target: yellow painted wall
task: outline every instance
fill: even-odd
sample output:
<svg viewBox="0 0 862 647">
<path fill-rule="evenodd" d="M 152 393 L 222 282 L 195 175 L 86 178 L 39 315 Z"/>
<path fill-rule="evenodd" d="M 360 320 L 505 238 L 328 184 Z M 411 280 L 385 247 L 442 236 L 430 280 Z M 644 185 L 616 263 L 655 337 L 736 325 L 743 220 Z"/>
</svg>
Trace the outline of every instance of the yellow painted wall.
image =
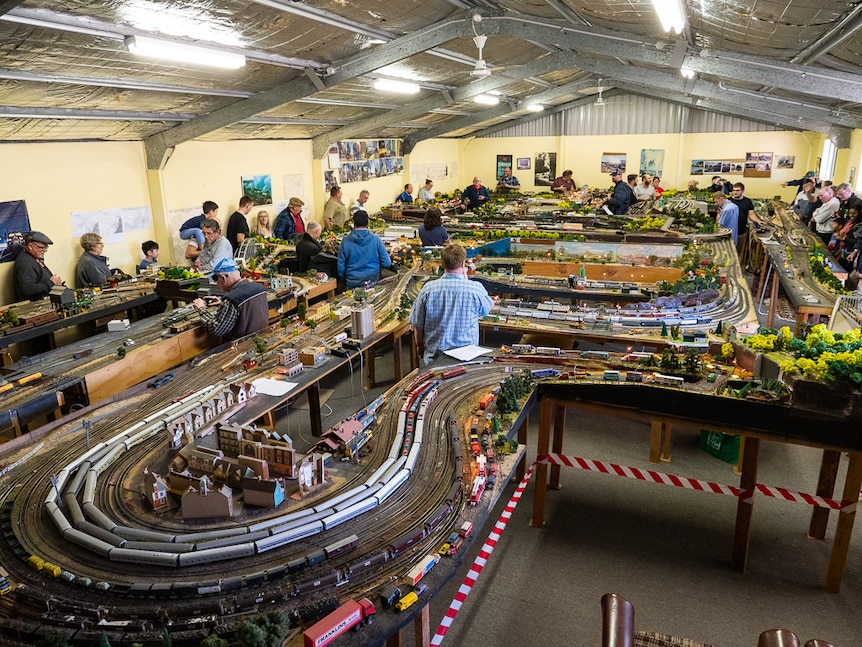
<svg viewBox="0 0 862 647">
<path fill-rule="evenodd" d="M 460 141 L 461 149 L 459 169 L 460 181 L 457 186 L 462 189 L 471 184 L 473 176 L 478 176 L 489 190 L 496 188 L 496 155 L 512 155 L 515 167 L 512 172 L 519 180 L 522 190 L 527 191 L 542 190 L 534 184 L 534 171 L 535 157 L 537 153 L 557 153 L 557 176 L 565 169 L 574 167 L 561 166 L 561 137 L 518 137 L 516 138 L 471 138 Z M 517 158 L 530 158 L 530 170 L 517 170 Z M 575 173 L 575 180 L 579 181 Z"/>
<path fill-rule="evenodd" d="M 860 169 L 862 169 L 862 130 L 854 130 L 851 137 L 851 145 L 849 149 L 839 149 L 836 163 L 835 176 L 836 180 L 845 181 L 850 181 L 857 193 L 862 186 L 862 182 L 860 182 Z M 851 176 L 852 171 L 852 181 L 850 180 Z"/>
<path fill-rule="evenodd" d="M 0 201 L 25 199 L 32 228 L 43 232 L 55 241 L 46 254 L 46 265 L 55 273 L 60 275 L 71 288 L 75 286 L 75 266 L 82 251 L 77 238 L 73 237 L 70 214 L 74 212 L 149 205 L 144 148 L 142 142 L 100 142 L 96 143 L 64 143 L 0 144 Z M 129 233 L 124 242 L 106 245 L 103 252 L 109 259 L 110 265 L 132 274 L 141 257 L 140 243 L 155 236 L 152 228 Z M 0 264 L 0 304 L 16 302 L 12 278 L 12 263 Z"/>
<path fill-rule="evenodd" d="M 443 193 L 451 193 L 457 188 L 464 188 L 460 172 L 464 162 L 461 157 L 462 142 L 457 139 L 434 139 L 423 141 L 417 144 L 409 156 L 405 158 L 406 169 L 411 180 L 414 185 L 414 197 L 418 196 L 418 191 L 423 185 L 426 178 L 422 172 L 423 167 L 427 168 L 431 165 L 446 165 L 448 175 L 442 178 L 432 177 L 434 184 L 431 190 Z"/>
<path fill-rule="evenodd" d="M 662 183 L 663 188 L 686 188 L 690 180 L 697 180 L 702 188 L 710 183 L 712 176 L 694 176 L 689 173 L 692 159 L 742 159 L 746 152 L 771 152 L 776 155 L 795 155 L 796 161 L 794 169 L 774 169 L 771 178 L 751 178 L 740 175 L 727 175 L 730 182 L 742 181 L 746 186 L 746 195 L 758 197 L 781 195 L 784 200 L 791 200 L 798 192 L 792 188 L 781 189 L 780 183 L 801 177 L 808 169 L 815 169 L 823 141 L 816 133 L 774 132 L 749 133 L 616 135 L 532 138 L 528 137 L 462 140 L 462 157 L 461 181 L 464 186 L 478 173 L 487 185 L 491 185 L 497 154 L 512 154 L 514 158 L 531 157 L 531 165 L 537 152 L 557 152 L 557 175 L 570 168 L 577 186 L 607 187 L 612 184 L 609 176 L 601 172 L 600 161 L 603 153 L 622 153 L 627 155 L 627 173 L 638 173 L 641 150 L 647 148 L 665 150 Z M 535 190 L 532 168 L 529 172 L 514 171 L 525 190 Z"/>
</svg>

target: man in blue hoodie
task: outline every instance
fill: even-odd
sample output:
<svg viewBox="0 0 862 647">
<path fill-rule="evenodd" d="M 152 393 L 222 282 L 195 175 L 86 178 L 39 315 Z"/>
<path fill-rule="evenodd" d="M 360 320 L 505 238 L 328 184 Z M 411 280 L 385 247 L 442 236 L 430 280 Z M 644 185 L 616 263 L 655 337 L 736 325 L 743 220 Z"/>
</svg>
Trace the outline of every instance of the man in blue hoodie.
<svg viewBox="0 0 862 647">
<path fill-rule="evenodd" d="M 368 283 L 379 281 L 381 268 L 388 268 L 392 264 L 383 242 L 377 235 L 367 229 L 369 219 L 366 211 L 360 210 L 353 214 L 354 230 L 342 240 L 339 248 L 337 265 L 338 273 L 345 281 L 347 288 L 363 287 Z"/>
</svg>

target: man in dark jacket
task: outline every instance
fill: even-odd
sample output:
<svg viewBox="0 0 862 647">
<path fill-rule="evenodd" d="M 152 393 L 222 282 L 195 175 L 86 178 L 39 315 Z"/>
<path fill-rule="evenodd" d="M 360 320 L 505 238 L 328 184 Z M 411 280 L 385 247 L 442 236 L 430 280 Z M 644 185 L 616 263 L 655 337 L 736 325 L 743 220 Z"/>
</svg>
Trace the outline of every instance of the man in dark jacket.
<svg viewBox="0 0 862 647">
<path fill-rule="evenodd" d="M 266 291 L 261 285 L 241 277 L 239 270 L 233 259 L 221 259 L 214 268 L 211 276 L 225 293 L 224 297 L 210 297 L 195 299 L 192 303 L 200 312 L 201 320 L 211 334 L 223 337 L 223 341 L 232 341 L 261 330 L 268 325 L 268 307 Z M 214 313 L 206 308 L 210 305 L 219 305 L 218 310 Z"/>
<path fill-rule="evenodd" d="M 322 234 L 322 227 L 320 223 L 313 221 L 306 226 L 306 231 L 299 239 L 296 244 L 297 264 L 297 270 L 301 273 L 312 269 L 325 273 L 332 278 L 336 277 L 336 266 L 337 260 L 335 256 L 324 251 L 322 246 L 319 242 Z"/>
<path fill-rule="evenodd" d="M 392 263 L 383 242 L 377 235 L 367 229 L 369 220 L 366 212 L 358 211 L 353 215 L 354 230 L 343 239 L 339 248 L 337 265 L 339 277 L 344 278 L 347 288 L 362 287 L 367 283 L 379 281 L 381 268 L 388 268 Z"/>
<path fill-rule="evenodd" d="M 54 243 L 44 234 L 37 231 L 31 231 L 26 235 L 24 246 L 15 260 L 13 274 L 15 289 L 19 299 L 29 299 L 35 301 L 48 295 L 54 286 L 63 284 L 59 275 L 55 275 L 45 266 L 44 257 L 49 245 Z"/>
<path fill-rule="evenodd" d="M 277 215 L 273 228 L 273 233 L 274 237 L 284 240 L 293 240 L 301 236 L 305 231 L 305 226 L 301 214 L 304 203 L 299 197 L 291 197 L 289 201 L 288 206 Z"/>
<path fill-rule="evenodd" d="M 626 215 L 630 206 L 635 200 L 633 187 L 637 182 L 638 176 L 635 174 L 628 174 L 627 183 L 622 181 L 622 175 L 620 170 L 616 169 L 611 175 L 615 185 L 612 195 L 607 203 L 607 207 L 611 209 L 612 213 L 616 215 Z"/>
</svg>

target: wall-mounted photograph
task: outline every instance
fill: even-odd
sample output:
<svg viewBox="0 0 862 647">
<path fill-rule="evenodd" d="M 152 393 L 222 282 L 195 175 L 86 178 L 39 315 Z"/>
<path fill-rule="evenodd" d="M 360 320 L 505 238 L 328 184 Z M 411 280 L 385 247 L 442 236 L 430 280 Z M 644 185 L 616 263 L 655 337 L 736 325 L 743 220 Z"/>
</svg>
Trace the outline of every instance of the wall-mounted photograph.
<svg viewBox="0 0 862 647">
<path fill-rule="evenodd" d="M 242 194 L 251 197 L 254 201 L 254 206 L 272 204 L 272 196 L 271 175 L 255 175 L 253 176 L 242 176 L 241 180 L 242 188 Z"/>
<path fill-rule="evenodd" d="M 552 186 L 553 182 L 556 177 L 556 158 L 557 154 L 554 152 L 552 153 L 539 153 L 535 155 L 534 176 L 534 184 L 537 186 Z"/>
<path fill-rule="evenodd" d="M 607 174 L 611 173 L 617 170 L 624 174 L 626 171 L 627 157 L 627 153 L 614 153 L 604 152 L 601 157 L 601 172 Z"/>
<path fill-rule="evenodd" d="M 531 166 L 531 158 L 517 158 L 516 162 L 518 170 L 530 170 Z"/>
</svg>

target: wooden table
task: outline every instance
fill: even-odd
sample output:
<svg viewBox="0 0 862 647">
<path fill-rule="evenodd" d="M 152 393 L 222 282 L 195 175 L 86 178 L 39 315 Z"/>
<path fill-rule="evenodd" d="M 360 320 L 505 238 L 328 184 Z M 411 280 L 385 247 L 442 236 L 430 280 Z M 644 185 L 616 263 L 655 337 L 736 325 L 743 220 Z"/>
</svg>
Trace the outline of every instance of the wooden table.
<svg viewBox="0 0 862 647">
<path fill-rule="evenodd" d="M 843 510 L 839 511 L 825 585 L 828 592 L 839 592 L 855 517 L 855 511 L 862 482 L 862 429 L 852 414 L 834 415 L 785 406 L 771 405 L 643 384 L 557 383 L 541 383 L 537 388 L 539 403 L 538 457 L 561 452 L 566 409 L 570 407 L 589 409 L 642 421 L 677 421 L 745 437 L 745 451 L 741 463 L 740 489 L 747 493 L 753 493 L 756 482 L 761 441 L 783 442 L 823 449 L 823 454 L 815 493 L 822 497 L 832 497 L 841 452 L 847 452 L 850 458 L 841 498 Z M 744 573 L 748 555 L 748 548 L 755 500 L 754 496 L 739 496 L 731 560 L 733 569 Z M 560 467 L 540 463 L 536 469 L 536 483 L 532 525 L 543 527 L 546 484 L 552 489 L 560 488 Z M 824 508 L 814 508 L 808 531 L 809 537 L 824 539 L 830 510 Z"/>
<path fill-rule="evenodd" d="M 156 301 L 161 298 L 153 291 L 143 295 L 132 296 L 98 308 L 93 308 L 82 313 L 0 336 L 0 350 L 5 349 L 14 344 L 45 336 L 49 336 L 51 348 L 56 348 L 54 333 L 62 329 L 103 319 L 113 318 L 118 314 L 124 314 L 130 319 L 134 319 L 134 310 L 139 307 Z M 3 366 L 12 363 L 12 359 L 8 352 L 1 352 Z"/>
</svg>

